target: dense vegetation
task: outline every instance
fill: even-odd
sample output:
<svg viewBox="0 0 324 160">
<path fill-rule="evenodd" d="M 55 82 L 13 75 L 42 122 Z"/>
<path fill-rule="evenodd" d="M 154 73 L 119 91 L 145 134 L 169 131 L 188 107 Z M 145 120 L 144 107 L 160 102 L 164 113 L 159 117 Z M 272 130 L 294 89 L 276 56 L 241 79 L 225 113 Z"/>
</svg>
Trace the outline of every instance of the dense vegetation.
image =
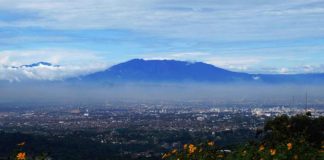
<svg viewBox="0 0 324 160">
<path fill-rule="evenodd" d="M 51 157 L 52 159 L 67 160 L 94 159 L 99 160 L 114 159 L 112 160 L 125 159 L 140 159 L 153 160 L 160 159 L 162 153 L 168 151 L 173 147 L 172 145 L 177 144 L 177 146 L 181 146 L 181 144 L 192 142 L 201 143 L 210 139 L 217 140 L 218 144 L 223 145 L 235 145 L 244 142 L 254 137 L 254 133 L 249 130 L 226 131 L 217 133 L 211 136 L 210 132 L 191 132 L 184 130 L 175 131 L 157 130 L 149 130 L 145 131 L 132 128 L 122 128 L 112 131 L 114 132 L 108 131 L 100 133 L 90 131 L 79 131 L 66 134 L 64 136 L 60 135 L 39 135 L 33 134 L 0 132 L 0 159 L 14 159 L 21 152 L 25 153 L 26 159 L 33 159 L 45 157 Z M 114 141 L 122 142 L 122 144 L 113 142 L 101 143 L 97 138 L 108 134 L 114 134 Z M 153 156 L 149 157 L 144 155 L 134 156 L 137 153 L 144 153 L 147 152 Z M 22 142 L 26 143 L 22 146 L 19 146 Z M 134 144 L 133 141 L 137 141 Z"/>
<path fill-rule="evenodd" d="M 166 153 L 161 157 L 164 159 L 173 159 L 212 160 L 216 159 L 237 160 L 266 160 L 270 159 L 283 160 L 295 160 L 299 159 L 304 160 L 320 160 L 324 159 L 324 117 L 313 118 L 310 113 L 303 115 L 298 115 L 291 117 L 284 115 L 277 117 L 272 120 L 268 121 L 264 127 L 263 131 L 257 132 L 257 136 L 263 137 L 257 141 L 252 141 L 244 145 L 236 147 L 233 151 L 225 150 L 225 148 L 221 147 L 212 141 L 198 144 L 186 144 L 181 148 L 176 148 Z"/>
</svg>

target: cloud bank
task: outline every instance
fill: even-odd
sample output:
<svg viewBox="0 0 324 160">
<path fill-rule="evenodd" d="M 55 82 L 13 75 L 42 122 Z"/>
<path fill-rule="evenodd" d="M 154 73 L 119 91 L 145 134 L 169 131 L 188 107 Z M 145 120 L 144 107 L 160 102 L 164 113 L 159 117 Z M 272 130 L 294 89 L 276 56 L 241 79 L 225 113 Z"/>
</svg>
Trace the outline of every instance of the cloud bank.
<svg viewBox="0 0 324 160">
<path fill-rule="evenodd" d="M 108 63 L 102 60 L 100 56 L 90 52 L 73 51 L 57 50 L 46 49 L 47 50 L 22 51 L 8 51 L 0 52 L 0 80 L 18 81 L 29 80 L 62 80 L 71 77 L 75 77 L 87 74 L 106 69 L 108 65 Z M 52 64 L 51 66 L 43 65 L 36 66 L 32 67 L 20 67 L 26 65 L 37 63 L 38 62 L 48 62 Z"/>
<path fill-rule="evenodd" d="M 4 0 L 0 2 L 1 10 L 15 12 L 7 12 L 7 17 L 11 16 L 10 20 L 2 18 L 0 26 L 5 27 L 39 27 L 65 29 L 96 29 L 119 28 L 139 31 L 171 37 L 182 38 L 195 38 L 212 39 L 222 41 L 255 40 L 284 39 L 288 39 L 300 37 L 314 37 L 323 36 L 322 27 L 322 22 L 317 20 L 324 15 L 324 4 L 322 0 L 296 1 L 258 1 L 254 0 L 244 1 L 235 0 L 223 1 L 167 0 L 137 0 L 133 1 L 123 0 L 63 0 L 59 1 L 45 0 L 41 1 L 29 0 Z M 27 13 L 28 17 L 21 13 Z"/>
<path fill-rule="evenodd" d="M 50 103 L 67 104 L 72 103 L 76 104 L 83 103 L 101 104 L 119 101 L 128 101 L 149 102 L 153 101 L 162 103 L 165 102 L 202 102 L 206 103 L 210 102 L 215 104 L 215 107 L 220 107 L 229 104 L 242 105 L 258 107 L 262 107 L 266 105 L 295 105 L 301 107 L 305 107 L 305 93 L 308 92 L 308 102 L 310 107 L 324 104 L 323 90 L 324 86 L 300 85 L 261 85 L 239 84 L 225 84 L 219 85 L 215 84 L 191 83 L 161 83 L 157 84 L 153 83 L 138 83 L 99 85 L 85 85 L 57 83 L 51 83 L 51 85 L 44 83 L 20 83 L 9 85 L 3 85 L 0 83 L 1 90 L 0 95 L 0 104 L 3 103 Z M 183 103 L 183 107 L 187 106 Z"/>
</svg>

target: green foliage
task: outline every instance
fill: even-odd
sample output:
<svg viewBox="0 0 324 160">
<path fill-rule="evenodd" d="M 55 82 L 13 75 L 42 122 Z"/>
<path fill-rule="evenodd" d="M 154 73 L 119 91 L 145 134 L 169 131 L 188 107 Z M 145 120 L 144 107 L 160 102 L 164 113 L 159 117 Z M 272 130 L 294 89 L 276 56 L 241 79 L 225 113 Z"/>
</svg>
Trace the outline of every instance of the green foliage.
<svg viewBox="0 0 324 160">
<path fill-rule="evenodd" d="M 292 160 L 296 159 L 309 160 L 314 160 L 318 159 L 321 155 L 321 154 L 318 149 L 311 147 L 308 143 L 300 142 L 292 142 L 284 143 L 286 142 L 282 142 L 275 145 L 266 145 L 261 143 L 249 144 L 245 146 L 240 148 L 228 156 L 226 159 L 233 160 L 258 160 L 262 159 L 267 160 L 275 159 L 280 160 L 285 160 L 287 159 Z M 291 144 L 291 150 L 288 146 L 288 144 Z"/>
<path fill-rule="evenodd" d="M 211 141 L 207 143 L 202 143 L 196 146 L 192 144 L 185 144 L 182 149 L 175 149 L 169 152 L 164 154 L 162 157 L 162 159 L 168 159 L 175 160 L 179 159 L 188 160 L 193 160 L 197 159 L 202 160 L 220 160 L 225 158 L 228 153 L 219 146 L 214 144 L 215 143 Z"/>
<path fill-rule="evenodd" d="M 321 147 L 321 143 L 324 139 L 323 135 L 324 127 L 324 117 L 314 118 L 308 115 L 297 115 L 290 118 L 286 115 L 282 115 L 272 120 L 267 122 L 264 128 L 266 135 L 264 139 L 264 141 L 268 141 L 266 142 L 271 143 L 274 145 L 284 141 L 291 141 L 296 140 L 305 141 L 315 148 L 319 148 Z"/>
<path fill-rule="evenodd" d="M 264 127 L 263 134 L 263 138 L 259 141 L 247 143 L 243 146 L 239 146 L 230 153 L 226 153 L 223 148 L 216 145 L 211 146 L 199 144 L 197 147 L 199 152 L 188 153 L 188 149 L 177 150 L 176 154 L 169 152 L 165 154 L 163 158 L 185 160 L 215 160 L 219 159 L 230 160 L 270 160 L 274 159 L 279 160 L 295 160 L 299 159 L 306 160 L 313 160 L 324 159 L 324 141 L 323 137 L 324 129 L 324 117 L 314 118 L 309 113 L 304 115 L 298 115 L 291 117 L 284 115 L 275 118 L 267 122 Z"/>
</svg>

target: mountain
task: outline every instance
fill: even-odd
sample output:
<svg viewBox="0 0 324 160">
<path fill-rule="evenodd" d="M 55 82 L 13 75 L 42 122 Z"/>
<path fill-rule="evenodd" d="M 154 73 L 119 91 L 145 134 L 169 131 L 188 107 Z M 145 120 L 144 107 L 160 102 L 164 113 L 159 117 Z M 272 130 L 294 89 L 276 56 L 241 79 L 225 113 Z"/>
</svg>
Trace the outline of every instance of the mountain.
<svg viewBox="0 0 324 160">
<path fill-rule="evenodd" d="M 23 65 L 16 67 L 18 66 L 5 66 L 3 67 L 10 68 L 20 69 L 23 68 L 32 68 L 41 66 L 56 67 L 60 67 L 60 65 L 54 65 L 50 63 L 46 62 L 38 62 L 36 63 L 29 64 L 25 65 Z"/>
<path fill-rule="evenodd" d="M 293 74 L 289 75 L 285 74 L 253 74 L 234 72 L 216 67 L 212 65 L 200 62 L 190 62 L 171 60 L 152 60 L 134 59 L 129 61 L 112 66 L 106 70 L 80 77 L 78 79 L 83 82 L 207 82 L 216 83 L 249 82 L 268 83 L 272 84 L 285 83 L 324 83 L 324 74 Z"/>
<path fill-rule="evenodd" d="M 129 61 L 115 65 L 105 70 L 78 77 L 74 77 L 63 80 L 57 80 L 56 82 L 80 83 L 103 84 L 112 84 L 116 82 L 152 82 L 157 83 L 162 82 L 183 83 L 181 82 L 214 83 L 238 83 L 236 82 L 253 83 L 280 84 L 286 83 L 287 84 L 324 84 L 324 73 L 310 74 L 254 74 L 235 72 L 227 70 L 208 64 L 200 62 L 191 62 L 171 60 L 152 60 L 134 59 Z M 61 67 L 58 65 L 54 65 L 47 62 L 39 62 L 31 64 L 18 66 L 19 67 L 7 66 L 3 66 L 6 68 L 15 68 L 15 70 L 8 69 L 4 74 L 7 75 L 12 75 L 8 81 L 27 81 L 40 80 L 45 82 L 47 78 L 41 77 L 39 78 L 34 76 L 45 76 L 48 73 L 43 71 L 48 67 Z M 0 79 L 1 82 L 6 82 L 7 80 Z M 57 70 L 56 73 L 61 71 Z M 41 69 L 38 73 L 38 69 Z M 34 77 L 30 78 L 30 75 Z"/>
<path fill-rule="evenodd" d="M 45 62 L 39 62 L 35 63 L 26 65 L 21 65 L 19 68 L 29 68 L 42 66 L 46 66 L 59 67 L 59 65 L 52 65 L 51 63 Z M 17 68 L 19 67 L 15 67 Z"/>
<path fill-rule="evenodd" d="M 234 72 L 215 67 L 215 66 L 199 62 L 188 62 L 172 60 L 152 60 L 134 59 L 132 60 L 118 64 L 104 71 L 99 72 L 88 75 L 80 78 L 83 80 L 88 81 L 122 81 L 159 82 L 182 82 L 186 81 L 203 82 L 224 82 L 243 81 L 252 80 L 253 78 L 250 74 Z"/>
</svg>

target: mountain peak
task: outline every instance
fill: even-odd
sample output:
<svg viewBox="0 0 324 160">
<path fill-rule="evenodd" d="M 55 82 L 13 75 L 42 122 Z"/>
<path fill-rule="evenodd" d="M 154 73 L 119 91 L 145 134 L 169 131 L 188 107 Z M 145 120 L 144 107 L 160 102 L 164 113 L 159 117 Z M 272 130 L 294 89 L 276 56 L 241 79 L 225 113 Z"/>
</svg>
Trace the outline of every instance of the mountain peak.
<svg viewBox="0 0 324 160">
<path fill-rule="evenodd" d="M 86 75 L 85 79 L 92 80 L 106 80 L 129 81 L 137 81 L 160 82 L 162 81 L 167 82 L 190 81 L 221 82 L 226 82 L 236 80 L 240 80 L 251 79 L 250 75 L 243 73 L 239 73 L 233 72 L 220 68 L 216 67 L 212 65 L 200 62 L 194 62 L 171 60 L 152 60 L 136 59 L 132 59 L 132 60 L 122 63 L 115 65 L 104 71 L 95 73 L 87 76 Z"/>
<path fill-rule="evenodd" d="M 51 63 L 47 62 L 36 62 L 38 63 L 34 63 L 26 65 L 21 65 L 20 68 L 29 68 L 41 66 L 46 66 L 59 67 L 59 65 L 52 65 Z"/>
</svg>

